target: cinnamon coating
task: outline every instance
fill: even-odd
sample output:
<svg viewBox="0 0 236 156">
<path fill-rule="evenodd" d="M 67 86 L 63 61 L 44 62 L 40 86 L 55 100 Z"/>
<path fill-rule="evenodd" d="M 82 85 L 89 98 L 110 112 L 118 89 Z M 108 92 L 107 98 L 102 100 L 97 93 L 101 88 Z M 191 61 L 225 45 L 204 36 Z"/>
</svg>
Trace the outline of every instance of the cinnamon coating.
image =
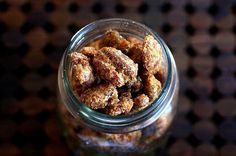
<svg viewBox="0 0 236 156">
<path fill-rule="evenodd" d="M 76 89 L 80 88 L 81 89 L 85 87 L 91 86 L 94 81 L 95 81 L 95 77 L 94 74 L 93 69 L 89 62 L 89 58 L 88 58 L 84 55 L 80 53 L 74 52 L 69 54 L 69 59 L 71 60 L 72 64 L 72 78 L 71 76 L 72 86 L 75 90 Z"/>
<path fill-rule="evenodd" d="M 100 38 L 90 43 L 86 46 L 81 48 L 78 52 L 73 52 L 68 55 L 71 62 L 71 85 L 77 94 L 80 101 L 89 107 L 96 110 L 98 109 L 102 112 L 109 115 L 114 116 L 140 111 L 150 105 L 160 94 L 162 87 L 162 83 L 164 83 L 164 68 L 162 64 L 162 54 L 161 47 L 151 34 L 146 36 L 143 41 L 134 37 L 128 36 L 127 39 L 120 35 L 119 32 L 113 30 L 109 30 Z"/>
<path fill-rule="evenodd" d="M 118 31 L 110 30 L 108 30 L 105 34 L 102 40 L 101 39 L 101 43 L 100 46 L 103 47 L 111 47 L 121 50 L 125 53 L 128 52 L 128 51 L 131 46 L 129 41 L 128 41 L 120 35 Z"/>
<path fill-rule="evenodd" d="M 100 77 L 116 86 L 120 87 L 124 85 L 126 83 L 130 84 L 136 81 L 137 74 L 138 70 L 138 65 L 133 62 L 128 56 L 124 55 L 121 51 L 111 47 L 103 47 L 103 48 L 99 50 L 99 52 L 93 60 L 93 64 L 95 69 Z"/>
<path fill-rule="evenodd" d="M 99 51 L 95 49 L 97 48 L 91 47 L 84 47 L 80 50 L 80 54 L 81 53 L 89 57 L 94 57 L 98 52 Z"/>
<path fill-rule="evenodd" d="M 156 79 L 154 75 L 150 74 L 149 76 L 148 74 L 144 82 L 144 87 L 145 91 L 150 99 L 150 101 L 154 101 L 159 95 L 161 91 L 162 88 L 161 83 L 160 81 Z"/>
<path fill-rule="evenodd" d="M 79 96 L 79 100 L 88 106 L 93 109 L 100 109 L 104 108 L 108 105 L 113 105 L 117 103 L 118 101 L 118 93 L 116 89 L 113 85 L 109 84 L 101 84 L 91 88 L 90 88 L 86 90 Z"/>
<path fill-rule="evenodd" d="M 140 64 L 138 65 L 142 66 L 142 63 L 143 59 L 142 61 L 143 57 L 142 59 L 143 55 L 143 43 L 136 43 L 138 44 L 134 44 L 130 49 L 128 55 L 134 62 Z"/>
<path fill-rule="evenodd" d="M 143 53 L 142 57 L 143 61 L 143 67 L 150 73 L 154 74 L 159 70 L 162 68 L 162 52 L 160 44 L 155 40 L 153 36 L 149 35 L 144 38 L 143 49 Z"/>
<path fill-rule="evenodd" d="M 117 103 L 106 108 L 106 114 L 113 116 L 116 116 L 123 113 L 126 114 L 128 114 L 131 110 L 133 106 L 133 99 L 132 101 L 131 93 L 129 92 L 124 92 L 126 93 L 122 93 L 122 95 L 120 97 L 120 101 Z"/>
</svg>

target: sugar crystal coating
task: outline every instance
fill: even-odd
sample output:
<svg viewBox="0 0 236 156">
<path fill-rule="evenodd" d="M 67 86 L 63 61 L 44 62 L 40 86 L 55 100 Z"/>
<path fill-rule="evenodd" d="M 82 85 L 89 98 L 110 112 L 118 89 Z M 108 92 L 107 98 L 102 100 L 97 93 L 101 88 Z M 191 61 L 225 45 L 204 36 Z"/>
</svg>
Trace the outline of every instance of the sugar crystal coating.
<svg viewBox="0 0 236 156">
<path fill-rule="evenodd" d="M 161 68 L 162 58 L 162 52 L 160 44 L 155 40 L 153 36 L 149 35 L 144 38 L 143 49 L 143 56 L 142 54 L 143 60 L 143 65 L 146 70 L 150 73 L 156 74 L 155 73 Z"/>
<path fill-rule="evenodd" d="M 148 74 L 144 82 L 144 86 L 145 92 L 146 92 L 150 99 L 150 101 L 154 101 L 159 95 L 161 91 L 162 88 L 161 83 L 160 81 L 156 79 L 154 75 L 150 74 L 149 76 Z"/>
<path fill-rule="evenodd" d="M 118 31 L 110 30 L 108 30 L 105 34 L 103 38 L 100 43 L 100 46 L 105 47 L 113 47 L 117 49 L 121 50 L 126 53 L 126 51 L 127 53 L 130 47 L 131 46 L 129 41 L 128 41 L 120 35 Z"/>
<path fill-rule="evenodd" d="M 93 69 L 89 62 L 89 58 L 88 58 L 84 55 L 80 53 L 74 52 L 69 54 L 69 59 L 71 60 L 72 64 L 72 78 L 71 76 L 72 87 L 75 89 L 80 89 L 80 90 L 85 87 L 90 86 L 95 81 L 95 77 L 94 74 Z"/>
<path fill-rule="evenodd" d="M 93 109 L 100 109 L 105 108 L 108 104 L 113 105 L 113 104 L 118 102 L 118 94 L 116 89 L 113 85 L 109 84 L 101 84 L 94 87 L 90 88 L 86 90 L 79 96 L 79 100 L 85 104 Z"/>
<path fill-rule="evenodd" d="M 78 100 L 91 108 L 96 110 L 98 109 L 102 112 L 109 115 L 114 116 L 140 111 L 150 105 L 158 97 L 161 92 L 162 87 L 162 83 L 164 83 L 164 68 L 162 63 L 163 61 L 161 45 L 150 35 L 145 36 L 143 40 L 131 36 L 123 37 L 118 31 L 112 30 L 108 30 L 102 37 L 93 41 L 75 52 L 69 53 L 69 58 L 71 62 L 71 85 L 77 94 Z"/>
</svg>

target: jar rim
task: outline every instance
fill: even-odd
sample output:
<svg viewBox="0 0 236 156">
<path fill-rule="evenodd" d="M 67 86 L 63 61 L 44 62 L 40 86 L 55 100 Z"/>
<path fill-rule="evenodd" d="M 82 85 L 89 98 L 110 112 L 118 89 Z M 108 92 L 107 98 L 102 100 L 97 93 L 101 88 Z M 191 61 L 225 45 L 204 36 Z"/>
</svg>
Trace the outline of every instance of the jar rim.
<svg viewBox="0 0 236 156">
<path fill-rule="evenodd" d="M 124 131 L 128 132 L 136 130 L 140 127 L 140 123 L 142 123 L 143 127 L 152 123 L 148 123 L 144 120 L 151 119 L 154 115 L 156 120 L 161 114 L 165 106 L 166 96 L 170 91 L 171 88 L 170 85 L 172 81 L 172 64 L 173 60 L 171 53 L 169 49 L 165 43 L 159 36 L 156 32 L 144 25 L 138 22 L 132 20 L 121 18 L 111 18 L 107 19 L 101 19 L 93 22 L 85 26 L 81 29 L 71 38 L 70 43 L 66 50 L 65 50 L 62 62 L 62 67 L 63 69 L 61 77 L 63 82 L 66 93 L 69 98 L 71 102 L 66 106 L 75 118 L 78 118 L 83 120 L 82 122 L 87 124 L 91 128 L 108 132 L 124 132 Z M 114 116 L 110 116 L 93 110 L 84 104 L 80 102 L 72 90 L 70 85 L 69 78 L 67 71 L 69 63 L 68 57 L 67 56 L 78 43 L 81 38 L 83 38 L 84 34 L 90 31 L 92 27 L 102 23 L 111 23 L 113 22 L 122 22 L 126 24 L 134 24 L 144 29 L 148 34 L 152 34 L 155 39 L 161 44 L 162 51 L 166 58 L 167 62 L 167 77 L 165 81 L 161 92 L 157 99 L 154 102 L 144 109 L 138 112 L 126 115 Z"/>
</svg>

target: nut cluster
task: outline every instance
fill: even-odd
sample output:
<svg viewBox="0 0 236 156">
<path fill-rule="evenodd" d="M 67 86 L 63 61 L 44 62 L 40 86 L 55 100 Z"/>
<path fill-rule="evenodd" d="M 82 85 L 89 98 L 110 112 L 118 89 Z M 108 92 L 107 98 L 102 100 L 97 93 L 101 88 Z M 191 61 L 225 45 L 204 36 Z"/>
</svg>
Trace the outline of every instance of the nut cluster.
<svg viewBox="0 0 236 156">
<path fill-rule="evenodd" d="M 72 65 L 70 79 L 72 87 L 80 101 L 93 109 L 112 116 L 115 116 L 139 111 L 145 108 L 153 102 L 159 95 L 161 91 L 164 76 L 162 51 L 159 43 L 150 35 L 145 36 L 143 40 L 130 36 L 126 37 L 121 36 L 118 31 L 112 30 L 108 30 L 102 37 L 97 40 L 91 42 L 91 43 L 77 51 L 70 53 L 69 58 Z"/>
</svg>

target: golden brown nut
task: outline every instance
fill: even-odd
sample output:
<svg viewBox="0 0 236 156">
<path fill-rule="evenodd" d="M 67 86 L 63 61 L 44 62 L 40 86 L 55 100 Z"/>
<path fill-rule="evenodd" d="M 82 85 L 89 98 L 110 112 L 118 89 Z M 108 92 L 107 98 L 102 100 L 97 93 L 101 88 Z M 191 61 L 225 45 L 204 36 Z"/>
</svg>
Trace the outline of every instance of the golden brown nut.
<svg viewBox="0 0 236 156">
<path fill-rule="evenodd" d="M 123 78 L 122 73 L 119 73 L 116 68 L 111 61 L 106 55 L 101 52 L 99 52 L 94 58 L 92 62 L 93 66 L 96 71 L 96 72 L 99 76 L 100 77 L 105 80 L 112 83 L 114 85 L 120 87 L 124 85 L 125 83 L 124 76 Z"/>
<path fill-rule="evenodd" d="M 114 85 L 120 87 L 124 85 L 126 83 L 130 84 L 135 83 L 138 72 L 138 65 L 133 62 L 128 56 L 124 55 L 121 51 L 111 47 L 102 47 L 104 48 L 100 49 L 98 54 L 94 57 L 93 62 L 94 67 L 97 73 L 101 78 L 110 82 Z"/>
<path fill-rule="evenodd" d="M 143 42 L 143 41 L 135 37 L 129 36 L 128 38 L 127 36 L 127 41 L 129 41 L 131 45 L 131 47 L 135 44 L 142 44 Z"/>
<path fill-rule="evenodd" d="M 147 75 L 147 76 L 144 82 L 144 88 L 146 93 L 149 97 L 151 102 L 156 99 L 159 95 L 161 91 L 162 87 L 160 81 L 156 79 L 154 75 L 151 74 Z"/>
<path fill-rule="evenodd" d="M 134 105 L 131 112 L 134 113 L 134 112 L 138 112 L 144 109 L 148 106 L 150 105 L 149 98 L 147 95 L 143 94 L 139 95 L 138 96 L 134 98 Z"/>
<path fill-rule="evenodd" d="M 143 83 L 141 78 L 139 76 L 137 77 L 137 81 L 135 81 L 131 87 L 132 92 L 136 92 L 140 91 L 143 87 Z"/>
<path fill-rule="evenodd" d="M 129 48 L 131 47 L 129 41 L 128 41 L 120 35 L 118 31 L 110 30 L 108 31 L 107 31 L 102 39 L 100 47 L 113 47 L 122 51 L 125 53 L 128 52 Z"/>
<path fill-rule="evenodd" d="M 97 50 L 99 50 L 101 47 L 101 43 L 102 39 L 98 39 L 88 44 L 89 47 L 93 47 Z"/>
<path fill-rule="evenodd" d="M 128 53 L 128 55 L 134 62 L 139 64 L 140 65 L 142 64 L 143 50 L 143 44 L 141 43 L 136 43 L 138 44 L 134 44 L 130 49 Z"/>
<path fill-rule="evenodd" d="M 156 79 L 157 79 L 163 84 L 165 80 L 164 75 L 164 71 L 163 67 L 161 68 L 160 68 L 158 72 L 155 74 Z"/>
<path fill-rule="evenodd" d="M 98 53 L 98 49 L 97 51 L 94 47 L 84 47 L 80 50 L 80 54 L 81 53 L 89 57 L 93 57 Z"/>
<path fill-rule="evenodd" d="M 144 42 L 134 37 L 128 37 L 127 40 L 120 35 L 118 31 L 108 30 L 103 37 L 92 42 L 78 52 L 71 53 L 69 57 L 72 63 L 71 84 L 79 96 L 79 100 L 93 109 L 99 109 L 109 115 L 113 116 L 130 113 L 130 111 L 134 112 L 139 111 L 145 108 L 157 98 L 161 91 L 161 85 L 164 81 L 164 72 L 162 62 L 162 55 L 161 48 L 157 41 L 153 37 L 149 35 L 144 38 Z M 131 92 L 133 96 L 137 96 L 132 100 Z M 88 63 L 91 62 L 92 66 Z M 139 72 L 138 69 L 138 63 L 139 65 Z M 118 90 L 119 92 L 119 99 L 118 96 Z"/>
<path fill-rule="evenodd" d="M 69 54 L 69 58 L 72 63 L 72 76 L 71 78 L 72 82 L 72 86 L 73 88 L 77 88 L 81 86 L 89 86 L 93 83 L 95 79 L 92 67 L 89 62 L 89 60 L 85 55 L 75 52 L 73 52 Z"/>
<path fill-rule="evenodd" d="M 149 105 L 150 104 L 149 101 L 149 97 L 147 95 L 143 94 L 139 95 L 138 96 L 134 98 L 134 107 L 136 108 L 143 109 Z"/>
<path fill-rule="evenodd" d="M 116 89 L 113 85 L 109 84 L 101 84 L 91 88 L 90 88 L 83 92 L 79 97 L 79 99 L 80 101 L 88 106 L 93 109 L 100 109 L 104 108 L 108 105 L 113 105 L 118 102 L 118 93 Z"/>
<path fill-rule="evenodd" d="M 114 105 L 110 105 L 106 107 L 104 112 L 106 113 L 104 114 L 107 114 L 111 116 L 116 116 L 122 114 L 122 109 L 120 104 L 118 103 Z"/>
<path fill-rule="evenodd" d="M 134 61 L 130 59 L 127 55 L 123 54 L 120 50 L 115 50 L 117 49 L 109 47 L 105 47 L 100 50 L 105 54 L 105 55 L 109 57 L 109 58 L 118 71 L 122 73 L 125 80 L 125 82 L 127 82 L 132 83 L 136 81 L 136 79 L 138 72 L 138 65 L 134 63 Z"/>
<path fill-rule="evenodd" d="M 123 92 L 120 98 L 120 101 L 118 103 L 111 105 L 110 105 L 105 109 L 105 113 L 112 116 L 116 116 L 122 114 L 122 113 L 127 114 L 130 112 L 133 106 L 133 101 L 131 95 L 131 93 L 129 92 L 125 92 L 124 94 Z"/>
<path fill-rule="evenodd" d="M 162 50 L 160 44 L 155 40 L 153 36 L 149 35 L 144 38 L 143 49 L 143 53 L 142 57 L 143 61 L 143 66 L 150 74 L 154 74 L 161 68 L 162 64 Z"/>
<path fill-rule="evenodd" d="M 141 131 L 136 131 L 132 132 L 124 134 L 116 134 L 102 133 L 102 135 L 106 138 L 104 139 L 110 140 L 116 142 L 134 142 L 138 141 L 141 137 Z"/>
</svg>

